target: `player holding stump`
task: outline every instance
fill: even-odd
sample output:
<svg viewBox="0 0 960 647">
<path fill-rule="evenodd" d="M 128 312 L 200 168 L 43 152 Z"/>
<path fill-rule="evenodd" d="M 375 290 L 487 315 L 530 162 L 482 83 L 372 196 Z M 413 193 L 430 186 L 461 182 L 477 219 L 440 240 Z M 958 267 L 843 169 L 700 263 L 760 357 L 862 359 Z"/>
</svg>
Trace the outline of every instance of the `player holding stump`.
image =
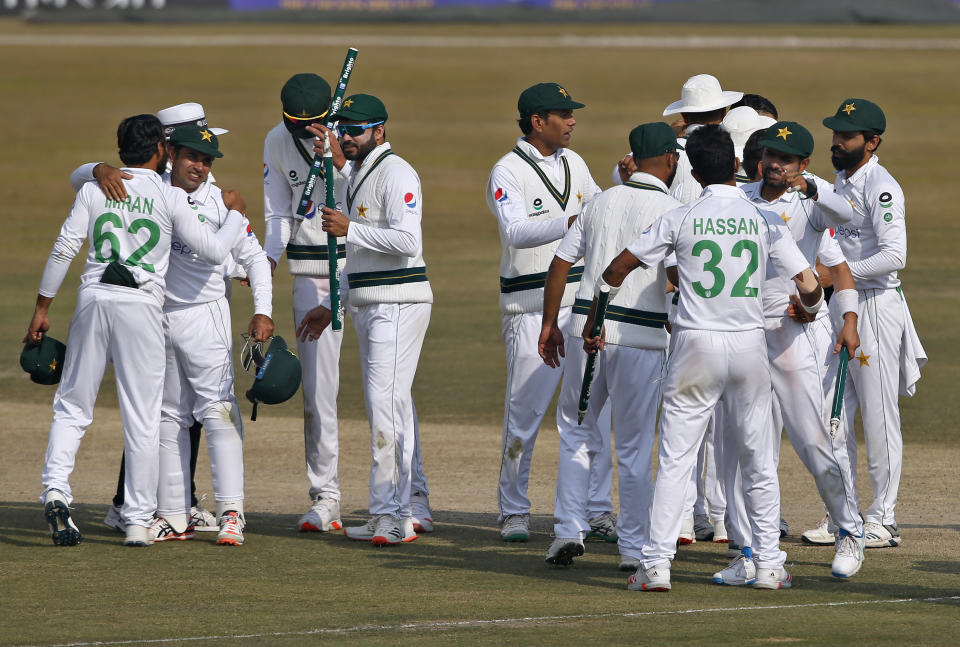
<svg viewBox="0 0 960 647">
<path fill-rule="evenodd" d="M 568 148 L 576 121 L 572 113 L 585 105 L 572 99 L 568 91 L 557 83 L 540 83 L 522 91 L 518 101 L 520 136 L 514 149 L 494 164 L 486 189 L 487 206 L 497 219 L 502 249 L 500 268 L 500 306 L 502 314 L 502 331 L 506 349 L 507 379 L 498 498 L 502 540 L 528 542 L 530 502 L 527 493 L 532 454 L 542 419 L 562 376 L 545 365 L 535 350 L 542 319 L 544 282 L 547 270 L 561 239 L 586 203 L 601 192 L 581 157 Z M 590 488 L 590 512 L 598 534 L 613 537 L 615 520 L 610 502 L 612 470 L 607 413 L 598 422 L 608 433 L 595 462 Z M 565 328 L 583 268 L 577 264 L 569 273 L 558 316 L 558 328 Z"/>
<path fill-rule="evenodd" d="M 854 417 L 860 404 L 873 500 L 864 515 L 867 547 L 899 546 L 902 541 L 895 516 L 902 461 L 902 443 L 898 395 L 913 396 L 926 357 L 917 335 L 902 292 L 898 272 L 905 268 L 907 248 L 904 195 L 898 183 L 880 163 L 876 153 L 886 128 L 885 114 L 874 102 L 850 97 L 842 102 L 834 115 L 823 120 L 824 126 L 833 130 L 832 161 L 838 172 L 833 189 L 853 205 L 855 215 L 849 224 L 835 228 L 836 236 L 856 283 L 859 298 L 858 325 L 861 347 L 850 366 L 843 408 L 846 429 L 852 430 Z M 856 466 L 856 436 L 849 432 L 847 440 L 851 466 Z"/>
<path fill-rule="evenodd" d="M 662 266 L 631 274 L 607 308 L 604 351 L 598 356 L 589 403 L 583 423 L 578 425 L 578 400 L 588 355 L 579 349 L 581 335 L 594 350 L 600 338 L 592 339 L 593 316 L 590 307 L 597 279 L 614 256 L 664 213 L 683 205 L 665 193 L 676 171 L 679 145 L 670 126 L 660 122 L 640 125 L 631 132 L 628 140 L 638 169 L 624 185 L 605 190 L 585 208 L 564 237 L 551 264 L 545 287 L 540 353 L 547 365 L 558 366 L 565 346 L 569 354 L 563 364 L 563 380 L 558 404 L 559 454 L 555 506 L 555 540 L 546 554 L 546 562 L 565 566 L 584 552 L 583 538 L 590 529 L 587 504 L 591 464 L 600 451 L 607 431 L 596 422 L 606 402 L 610 398 L 619 477 L 620 507 L 617 528 L 621 570 L 634 570 L 639 566 L 640 550 L 646 540 L 652 469 L 651 458 L 660 393 L 658 384 L 666 356 L 665 274 Z M 574 264 L 585 258 L 584 274 L 566 331 L 560 332 L 557 321 L 568 273 Z"/>
<path fill-rule="evenodd" d="M 110 361 L 115 367 L 127 465 L 124 505 L 121 512 L 126 526 L 126 545 L 149 546 L 149 530 L 157 503 L 160 410 L 164 360 L 164 340 L 161 322 L 165 279 L 173 233 L 193 248 L 204 262 L 223 263 L 247 222 L 235 208 L 244 209 L 243 199 L 233 192 L 224 196 L 229 211 L 217 233 L 201 222 L 183 190 L 164 185 L 156 172 L 167 164 L 162 126 L 154 115 L 140 115 L 123 120 L 118 129 L 118 148 L 125 172 L 134 177 L 125 181 L 126 202 L 111 201 L 94 182 L 82 186 L 46 265 L 35 310 L 25 341 L 37 343 L 50 327 L 47 311 L 84 239 L 90 238 L 90 248 L 81 281 L 76 311 L 71 324 L 63 375 L 54 400 L 54 417 L 50 431 L 43 476 L 45 510 L 55 544 L 75 545 L 81 537 L 69 514 L 71 492 L 68 481 L 82 437 L 90 422 L 100 382 Z"/>
<path fill-rule="evenodd" d="M 779 550 L 779 487 L 769 429 L 771 410 L 771 383 L 766 361 L 761 294 L 768 258 L 780 274 L 797 282 L 804 307 L 813 313 L 821 306 L 823 293 L 811 268 L 775 214 L 756 209 L 735 185 L 736 162 L 729 134 L 718 125 L 703 126 L 690 136 L 686 148 L 695 178 L 705 189 L 700 200 L 667 213 L 635 239 L 608 267 L 597 284 L 619 288 L 629 272 L 639 267 L 650 268 L 675 251 L 680 281 L 685 287 L 673 328 L 672 350 L 664 383 L 658 472 L 651 509 L 649 538 L 641 550 L 641 566 L 627 582 L 630 590 L 663 591 L 670 590 L 670 562 L 674 558 L 688 479 L 713 410 L 719 401 L 729 419 L 726 431 L 732 435 L 739 456 L 758 569 L 755 588 L 789 588 L 791 579 L 783 566 L 787 555 Z"/>
<path fill-rule="evenodd" d="M 346 214 L 323 206 L 322 230 L 346 239 L 347 251 L 340 293 L 357 331 L 366 406 L 370 424 L 372 463 L 370 474 L 370 520 L 363 526 L 345 528 L 346 537 L 379 545 L 393 545 L 416 540 L 416 525 L 427 531 L 414 509 L 414 493 L 428 494 L 419 454 L 419 432 L 411 390 L 434 299 L 422 255 L 422 196 L 419 177 L 407 162 L 395 154 L 386 138 L 387 110 L 379 98 L 365 94 L 355 94 L 347 98 L 336 115 L 343 153 L 348 162 L 342 170 L 346 178 Z M 321 305 L 307 312 L 296 331 L 301 342 L 311 343 L 322 337 L 331 320 L 329 295 Z"/>
</svg>

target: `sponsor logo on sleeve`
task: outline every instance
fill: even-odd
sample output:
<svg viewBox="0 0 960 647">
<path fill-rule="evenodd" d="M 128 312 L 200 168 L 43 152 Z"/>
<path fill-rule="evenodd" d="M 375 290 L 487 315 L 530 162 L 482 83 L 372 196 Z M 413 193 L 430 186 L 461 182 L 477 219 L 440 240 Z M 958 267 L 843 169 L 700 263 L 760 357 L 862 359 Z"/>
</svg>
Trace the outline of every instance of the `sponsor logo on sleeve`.
<svg viewBox="0 0 960 647">
<path fill-rule="evenodd" d="M 251 225 L 248 224 L 246 230 L 246 235 L 249 237 L 255 237 L 255 235 Z"/>
<path fill-rule="evenodd" d="M 497 188 L 495 192 L 494 197 L 497 202 L 503 202 L 508 199 L 508 195 L 506 191 L 501 188 Z"/>
<path fill-rule="evenodd" d="M 266 179 L 269 173 L 269 168 L 268 166 L 265 162 L 263 165 L 263 177 Z"/>
<path fill-rule="evenodd" d="M 880 206 L 885 209 L 887 209 L 891 207 L 893 203 L 892 199 L 892 195 L 888 192 L 884 192 L 880 194 L 879 199 Z"/>
<path fill-rule="evenodd" d="M 406 192 L 404 196 L 403 200 L 405 204 L 408 208 L 416 208 L 417 202 L 414 194 L 410 192 Z"/>
<path fill-rule="evenodd" d="M 883 220 L 888 223 L 892 221 L 893 219 L 893 214 L 889 212 L 888 212 L 883 215 Z"/>
<path fill-rule="evenodd" d="M 308 204 L 307 210 L 304 216 L 307 219 L 313 219 L 316 214 L 316 207 L 315 203 L 311 200 Z"/>
</svg>

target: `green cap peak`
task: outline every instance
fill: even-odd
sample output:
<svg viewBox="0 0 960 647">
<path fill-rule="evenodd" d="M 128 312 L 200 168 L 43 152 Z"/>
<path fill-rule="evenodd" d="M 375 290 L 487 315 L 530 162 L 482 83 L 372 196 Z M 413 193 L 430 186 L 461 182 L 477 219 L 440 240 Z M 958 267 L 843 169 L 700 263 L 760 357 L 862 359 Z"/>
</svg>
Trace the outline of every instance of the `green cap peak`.
<svg viewBox="0 0 960 647">
<path fill-rule="evenodd" d="M 878 105 L 866 99 L 854 98 L 849 98 L 842 101 L 834 116 L 825 118 L 822 123 L 829 129 L 839 132 L 850 132 L 854 131 L 871 132 L 878 135 L 883 133 L 886 128 L 885 115 Z"/>
<path fill-rule="evenodd" d="M 388 118 L 388 114 L 384 104 L 380 99 L 375 96 L 367 94 L 355 94 L 348 97 L 344 100 L 336 114 L 336 119 L 345 119 L 360 122 L 367 122 L 386 121 Z"/>
<path fill-rule="evenodd" d="M 559 84 L 551 82 L 543 82 L 530 87 L 523 91 L 518 100 L 518 109 L 521 118 L 526 118 L 544 110 L 571 110 L 585 107 L 585 104 L 573 100 L 569 92 Z"/>
<path fill-rule="evenodd" d="M 669 125 L 663 122 L 653 122 L 639 125 L 632 130 L 629 135 L 629 144 L 632 154 L 639 159 L 657 157 L 664 154 L 678 150 L 684 150 L 679 143 L 673 130 Z"/>
<path fill-rule="evenodd" d="M 222 151 L 220 153 L 218 138 L 211 130 L 205 127 L 196 126 L 191 124 L 179 126 L 170 137 L 170 143 L 175 146 L 183 146 L 214 157 L 219 158 L 223 157 Z"/>
<path fill-rule="evenodd" d="M 814 139 L 808 130 L 797 122 L 789 121 L 778 121 L 766 129 L 759 143 L 764 147 L 809 159 L 814 149 Z"/>
</svg>

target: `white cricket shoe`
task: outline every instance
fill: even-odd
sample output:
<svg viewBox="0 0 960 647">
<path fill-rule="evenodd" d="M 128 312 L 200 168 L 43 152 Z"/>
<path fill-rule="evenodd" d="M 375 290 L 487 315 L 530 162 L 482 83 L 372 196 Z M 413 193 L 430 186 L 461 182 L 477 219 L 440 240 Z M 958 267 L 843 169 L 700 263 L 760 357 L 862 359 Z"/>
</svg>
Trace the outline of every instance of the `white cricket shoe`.
<svg viewBox="0 0 960 647">
<path fill-rule="evenodd" d="M 125 525 L 122 518 L 120 508 L 111 504 L 104 518 L 103 523 L 108 526 L 120 532 L 125 532 Z"/>
<path fill-rule="evenodd" d="M 750 552 L 750 548 L 747 548 L 732 560 L 728 566 L 722 570 L 714 574 L 712 580 L 714 584 L 733 586 L 743 586 L 753 584 L 756 579 L 757 571 L 756 565 Z"/>
<path fill-rule="evenodd" d="M 364 525 L 358 526 L 353 526 L 344 528 L 344 535 L 349 539 L 357 541 L 364 541 L 368 542 L 372 540 L 376 530 L 378 517 L 374 516 L 367 521 Z"/>
<path fill-rule="evenodd" d="M 696 543 L 696 539 L 694 527 L 694 517 L 692 516 L 683 520 L 682 523 L 680 533 L 677 540 L 678 545 L 688 545 Z"/>
<path fill-rule="evenodd" d="M 403 542 L 404 534 L 398 517 L 387 514 L 378 516 L 373 536 L 370 541 L 374 546 L 386 546 L 399 544 Z"/>
<path fill-rule="evenodd" d="M 670 567 L 669 562 L 665 562 L 647 569 L 641 567 L 637 569 L 636 573 L 628 578 L 627 589 L 630 590 L 652 592 L 666 592 L 671 590 L 670 575 Z"/>
<path fill-rule="evenodd" d="M 432 512 L 429 505 L 429 501 L 428 497 L 425 493 L 417 491 L 411 493 L 410 502 L 413 521 L 413 529 L 418 533 L 429 533 L 433 532 Z"/>
<path fill-rule="evenodd" d="M 409 543 L 416 540 L 418 536 L 416 529 L 417 525 L 415 519 L 411 517 L 401 519 L 401 528 L 403 535 L 401 542 L 404 543 Z"/>
<path fill-rule="evenodd" d="M 71 517 L 66 497 L 60 490 L 49 489 L 44 496 L 44 512 L 45 518 L 51 529 L 53 544 L 60 546 L 73 546 L 81 543 L 82 535 Z"/>
<path fill-rule="evenodd" d="M 342 529 L 339 504 L 336 499 L 317 497 L 310 508 L 299 520 L 297 525 L 300 531 L 322 532 Z"/>
<path fill-rule="evenodd" d="M 590 529 L 585 536 L 585 540 L 599 540 L 614 544 L 618 541 L 617 526 L 617 517 L 612 511 L 607 511 L 589 520 Z"/>
<path fill-rule="evenodd" d="M 195 536 L 194 527 L 188 525 L 184 531 L 179 533 L 173 528 L 167 520 L 162 517 L 157 517 L 149 529 L 151 542 L 160 542 L 174 540 L 192 540 Z"/>
<path fill-rule="evenodd" d="M 547 552 L 545 560 L 547 563 L 557 566 L 568 566 L 572 564 L 575 557 L 583 556 L 584 552 L 584 546 L 579 538 L 558 538 L 554 539 Z"/>
<path fill-rule="evenodd" d="M 239 546 L 244 543 L 243 531 L 245 527 L 245 520 L 243 515 L 234 510 L 227 510 L 220 516 L 219 531 L 216 543 L 219 545 L 228 545 Z"/>
<path fill-rule="evenodd" d="M 504 542 L 525 542 L 529 541 L 530 534 L 529 529 L 529 514 L 512 514 L 506 516 L 501 525 L 501 536 Z"/>
<path fill-rule="evenodd" d="M 815 528 L 803 532 L 800 539 L 805 543 L 813 545 L 835 545 L 835 539 L 834 532 L 830 527 L 832 524 L 829 516 L 824 516 Z"/>
<path fill-rule="evenodd" d="M 870 548 L 897 547 L 903 542 L 896 523 L 885 525 L 872 522 L 864 522 L 865 547 Z"/>
<path fill-rule="evenodd" d="M 790 588 L 792 584 L 792 577 L 783 567 L 775 568 L 762 568 L 758 567 L 756 573 L 756 578 L 752 585 L 755 588 L 769 589 L 774 590 Z"/>
<path fill-rule="evenodd" d="M 780 520 L 779 525 L 780 539 L 787 537 L 789 534 L 789 524 L 785 519 L 781 517 Z"/>
<path fill-rule="evenodd" d="M 640 568 L 641 564 L 640 559 L 628 556 L 621 556 L 620 562 L 618 567 L 620 571 L 628 571 L 633 572 Z"/>
<path fill-rule="evenodd" d="M 729 542 L 729 540 L 726 529 L 724 519 L 713 519 L 713 524 L 714 532 L 712 540 L 715 543 L 721 543 L 725 544 Z"/>
<path fill-rule="evenodd" d="M 863 564 L 865 539 L 863 536 L 857 537 L 841 529 L 838 533 L 838 537 L 835 548 L 835 555 L 832 563 L 831 574 L 835 577 L 843 579 L 850 578 L 858 572 Z"/>
<path fill-rule="evenodd" d="M 201 504 L 205 500 L 207 495 L 203 494 L 195 507 L 194 505 L 191 509 L 191 515 L 189 525 L 192 525 L 196 531 L 205 532 L 220 532 L 220 523 L 214 514 L 203 508 Z"/>
<path fill-rule="evenodd" d="M 694 536 L 697 541 L 711 541 L 715 534 L 715 530 L 714 526 L 710 521 L 708 515 L 704 514 L 694 515 Z"/>
<path fill-rule="evenodd" d="M 144 526 L 130 524 L 126 526 L 125 530 L 126 536 L 124 542 L 124 546 L 137 547 L 144 547 L 149 546 L 152 542 L 149 528 Z"/>
</svg>

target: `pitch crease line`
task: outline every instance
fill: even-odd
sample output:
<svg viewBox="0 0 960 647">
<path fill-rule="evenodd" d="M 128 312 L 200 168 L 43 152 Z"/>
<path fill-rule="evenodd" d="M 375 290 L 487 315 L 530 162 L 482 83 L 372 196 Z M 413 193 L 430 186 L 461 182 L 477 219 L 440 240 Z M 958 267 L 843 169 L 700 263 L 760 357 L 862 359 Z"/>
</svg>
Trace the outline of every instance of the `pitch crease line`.
<svg viewBox="0 0 960 647">
<path fill-rule="evenodd" d="M 112 641 L 75 642 L 50 645 L 46 647 L 82 647 L 124 645 L 159 644 L 177 642 L 226 640 L 321 635 L 334 635 L 365 632 L 453 628 L 466 628 L 515 624 L 617 618 L 631 618 L 712 613 L 837 607 L 908 603 L 926 603 L 948 601 L 960 601 L 960 595 L 954 596 L 851 601 L 715 608 L 637 612 L 524 617 L 515 618 L 462 620 L 410 623 L 395 625 L 364 625 L 342 628 L 321 628 L 299 631 L 202 636 Z M 43 647 L 38 644 L 25 647 Z"/>
</svg>

